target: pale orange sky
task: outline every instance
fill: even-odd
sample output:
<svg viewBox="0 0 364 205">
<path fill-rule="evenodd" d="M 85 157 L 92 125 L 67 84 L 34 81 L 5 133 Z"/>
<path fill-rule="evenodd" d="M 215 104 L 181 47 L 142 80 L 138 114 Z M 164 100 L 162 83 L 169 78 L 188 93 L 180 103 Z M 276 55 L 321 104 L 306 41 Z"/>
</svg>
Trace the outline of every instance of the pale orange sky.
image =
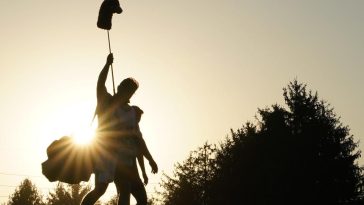
<svg viewBox="0 0 364 205">
<path fill-rule="evenodd" d="M 140 83 L 140 88 L 130 102 L 139 106 L 145 111 L 141 125 L 145 138 L 162 171 L 171 173 L 174 163 L 181 161 L 194 149 L 206 141 L 216 143 L 223 140 L 231 128 L 236 129 L 248 120 L 253 121 L 257 110 L 275 103 L 283 103 L 282 88 L 295 78 L 304 82 L 332 105 L 344 124 L 349 125 L 356 141 L 363 139 L 364 129 L 362 125 L 364 98 L 363 85 L 364 69 L 364 52 L 363 1 L 315 0 L 296 1 L 280 0 L 270 1 L 216 0 L 186 1 L 120 1 L 125 13 L 113 17 L 113 27 L 110 33 L 114 60 L 115 79 L 118 84 L 124 77 L 134 76 Z M 96 28 L 96 21 L 101 0 L 73 1 L 36 0 L 31 1 L 1 0 L 0 5 L 0 23 L 1 27 L 0 50 L 0 92 L 1 96 L 0 119 L 0 186 L 0 199 L 0 203 L 6 201 L 8 196 L 24 177 L 7 175 L 1 173 L 41 176 L 41 162 L 46 159 L 46 148 L 49 143 L 79 126 L 87 126 L 91 120 L 96 102 L 95 91 L 97 77 L 104 63 L 108 52 L 106 31 Z M 55 186 L 42 177 L 31 177 L 37 186 L 45 188 Z M 151 183 L 159 183 L 160 174 L 151 177 Z M 114 194 L 114 190 L 110 188 L 108 196 Z M 153 185 L 149 185 L 148 190 L 153 192 Z M 111 81 L 107 81 L 111 92 Z"/>
</svg>

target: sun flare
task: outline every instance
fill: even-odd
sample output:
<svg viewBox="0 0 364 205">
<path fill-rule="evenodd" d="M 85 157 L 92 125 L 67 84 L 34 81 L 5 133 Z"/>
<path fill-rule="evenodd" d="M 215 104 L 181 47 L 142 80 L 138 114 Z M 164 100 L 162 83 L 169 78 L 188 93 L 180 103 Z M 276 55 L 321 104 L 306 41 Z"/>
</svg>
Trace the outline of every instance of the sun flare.
<svg viewBox="0 0 364 205">
<path fill-rule="evenodd" d="M 87 126 L 85 127 L 81 127 L 75 131 L 73 135 L 72 136 L 74 140 L 75 143 L 81 145 L 86 145 L 92 143 L 92 142 L 94 138 L 95 133 L 95 129 L 93 127 L 89 126 L 87 128 Z"/>
<path fill-rule="evenodd" d="M 62 136 L 68 136 L 72 138 L 74 143 L 78 145 L 86 145 L 91 143 L 94 139 L 96 133 L 97 127 L 97 118 L 90 123 L 93 117 L 94 106 L 91 102 L 87 101 L 78 101 L 76 102 L 71 102 L 68 104 L 66 104 L 59 109 L 55 110 L 55 112 L 50 114 L 51 118 L 45 123 L 45 135 L 52 140 L 58 139 Z"/>
</svg>

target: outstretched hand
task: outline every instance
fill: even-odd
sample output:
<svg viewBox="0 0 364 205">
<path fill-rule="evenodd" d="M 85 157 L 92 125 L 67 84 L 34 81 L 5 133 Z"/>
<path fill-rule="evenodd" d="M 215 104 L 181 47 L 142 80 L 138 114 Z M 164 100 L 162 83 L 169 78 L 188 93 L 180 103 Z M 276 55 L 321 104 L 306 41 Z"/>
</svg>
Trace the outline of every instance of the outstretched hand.
<svg viewBox="0 0 364 205">
<path fill-rule="evenodd" d="M 154 174 L 156 174 L 158 171 L 158 167 L 155 161 L 153 160 L 151 161 L 149 161 L 149 163 L 151 167 L 152 171 L 150 171 Z"/>
<path fill-rule="evenodd" d="M 107 57 L 107 62 L 106 63 L 107 65 L 111 65 L 113 62 L 113 58 L 114 60 L 113 55 L 111 52 Z"/>
</svg>

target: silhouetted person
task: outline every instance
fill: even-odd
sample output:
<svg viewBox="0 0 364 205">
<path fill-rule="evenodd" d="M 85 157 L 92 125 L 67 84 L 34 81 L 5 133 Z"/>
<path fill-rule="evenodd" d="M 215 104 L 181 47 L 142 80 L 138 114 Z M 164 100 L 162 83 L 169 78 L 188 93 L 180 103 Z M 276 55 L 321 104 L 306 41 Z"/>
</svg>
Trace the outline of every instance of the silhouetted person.
<svg viewBox="0 0 364 205">
<path fill-rule="evenodd" d="M 138 88 L 138 82 L 131 78 L 124 79 L 117 88 L 117 93 L 113 96 L 107 92 L 105 85 L 110 65 L 113 63 L 113 55 L 109 53 L 106 63 L 99 76 L 97 84 L 97 108 L 96 112 L 98 117 L 98 131 L 93 154 L 94 162 L 95 184 L 95 188 L 85 196 L 81 204 L 84 205 L 93 205 L 105 192 L 109 183 L 115 180 L 116 185 L 119 193 L 123 194 L 119 199 L 118 205 L 130 204 L 124 197 L 124 193 L 133 193 L 139 205 L 146 204 L 146 196 L 144 187 L 144 193 L 139 186 L 138 179 L 141 181 L 137 172 L 135 160 L 138 151 L 144 154 L 152 166 L 153 172 L 157 172 L 157 167 L 146 146 L 144 140 L 133 135 L 132 129 L 137 124 L 136 120 L 136 114 L 134 110 L 129 104 L 129 100 Z M 143 149 L 139 149 L 135 144 L 140 144 Z M 138 192 L 134 192 L 134 187 L 138 187 Z"/>
<path fill-rule="evenodd" d="M 147 198 L 145 188 L 139 176 L 134 156 L 131 166 L 127 165 L 128 161 L 121 160 L 118 165 L 118 169 L 115 178 L 115 182 L 119 196 L 119 205 L 126 205 L 130 203 L 130 193 L 136 198 L 138 204 L 147 204 Z M 153 159 L 146 145 L 141 132 L 138 124 L 141 118 L 143 111 L 139 107 L 135 106 L 131 106 L 131 110 L 129 111 L 130 117 L 136 119 L 130 119 L 129 122 L 135 122 L 135 124 L 128 128 L 129 131 L 131 138 L 129 138 L 132 146 L 136 147 L 136 156 L 142 171 L 145 186 L 148 182 L 148 178 L 145 171 L 143 155 L 147 158 L 152 169 L 152 173 L 157 173 L 158 169 L 157 165 Z"/>
<path fill-rule="evenodd" d="M 143 154 L 141 150 L 142 148 L 140 143 L 136 144 L 138 149 L 137 158 L 139 166 L 142 172 L 144 186 L 148 184 L 148 177 L 145 170 L 144 159 L 144 155 L 146 155 L 147 154 Z M 141 117 L 144 112 L 137 106 L 132 106 L 135 111 L 136 115 L 136 120 L 137 124 L 136 125 L 135 136 L 142 139 L 142 134 L 140 130 L 139 123 L 141 119 Z M 153 161 L 155 164 L 154 160 Z M 148 150 L 147 148 L 146 150 Z"/>
<path fill-rule="evenodd" d="M 140 130 L 139 123 L 141 119 L 141 117 L 144 112 L 137 106 L 131 106 L 135 109 L 136 115 L 136 123 L 137 121 L 136 128 L 137 128 L 136 133 L 136 137 L 138 137 L 137 144 L 138 151 L 137 155 L 138 163 L 141 169 L 143 178 L 144 180 L 144 184 L 147 185 L 148 183 L 148 178 L 145 171 L 144 160 L 144 156 L 147 158 L 152 169 L 152 173 L 157 173 L 158 171 L 158 167 L 156 163 L 150 153 L 142 136 L 142 134 Z"/>
</svg>

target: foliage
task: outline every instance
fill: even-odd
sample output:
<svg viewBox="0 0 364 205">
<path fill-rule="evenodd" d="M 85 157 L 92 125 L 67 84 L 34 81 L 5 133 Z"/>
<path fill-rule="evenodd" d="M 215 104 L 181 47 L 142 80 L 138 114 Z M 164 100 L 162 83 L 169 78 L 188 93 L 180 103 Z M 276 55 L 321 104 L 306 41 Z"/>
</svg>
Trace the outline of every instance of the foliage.
<svg viewBox="0 0 364 205">
<path fill-rule="evenodd" d="M 118 203 L 118 196 L 116 195 L 114 195 L 109 201 L 104 204 L 105 205 L 117 205 Z"/>
<path fill-rule="evenodd" d="M 147 204 L 148 205 L 156 205 L 158 202 L 158 200 L 153 197 L 151 198 L 149 198 Z"/>
<path fill-rule="evenodd" d="M 194 205 L 207 204 L 211 205 L 220 204 L 341 204 L 357 200 L 363 193 L 363 169 L 358 166 L 357 161 L 361 155 L 358 149 L 358 143 L 354 141 L 348 127 L 343 125 L 329 104 L 319 99 L 317 94 L 307 90 L 306 85 L 293 80 L 283 91 L 286 107 L 274 105 L 269 108 L 258 110 L 258 124 L 246 123 L 242 128 L 232 132 L 230 136 L 216 149 L 206 152 L 201 148 L 191 154 L 182 164 L 177 163 L 173 177 L 165 175 L 162 185 L 164 191 L 160 193 L 163 204 L 169 205 L 190 204 Z M 213 146 L 205 144 L 205 148 Z M 208 163 L 203 162 L 208 157 Z"/>
<path fill-rule="evenodd" d="M 175 167 L 174 177 L 169 177 L 168 175 L 164 174 L 165 179 L 163 180 L 162 185 L 165 189 L 165 191 L 160 193 L 162 197 L 162 202 L 167 205 L 172 205 L 187 204 L 194 205 L 201 204 L 208 196 L 207 191 L 208 183 L 212 177 L 214 172 L 213 157 L 215 154 L 216 150 L 215 146 L 205 143 L 204 147 L 200 147 L 195 151 L 191 152 L 188 158 L 182 164 L 178 163 Z"/>
<path fill-rule="evenodd" d="M 58 183 L 53 192 L 51 190 L 44 201 L 36 186 L 29 179 L 25 179 L 16 189 L 14 193 L 9 198 L 9 202 L 1 204 L 4 205 L 79 205 L 84 197 L 90 190 L 90 186 L 82 184 L 70 184 Z M 116 202 L 111 204 L 111 201 L 115 201 L 114 196 L 106 205 L 118 204 Z M 94 205 L 101 205 L 101 201 L 97 201 Z"/>
<path fill-rule="evenodd" d="M 90 187 L 82 184 L 71 184 L 73 185 L 68 184 L 58 183 L 54 191 L 55 192 L 50 192 L 48 197 L 47 198 L 48 205 L 65 205 L 63 204 L 72 205 L 79 205 L 81 202 L 84 196 L 90 191 Z"/>
<path fill-rule="evenodd" d="M 25 179 L 16 189 L 14 193 L 10 196 L 9 200 L 8 205 L 44 205 L 44 203 L 42 197 L 37 188 L 29 179 Z"/>
</svg>

